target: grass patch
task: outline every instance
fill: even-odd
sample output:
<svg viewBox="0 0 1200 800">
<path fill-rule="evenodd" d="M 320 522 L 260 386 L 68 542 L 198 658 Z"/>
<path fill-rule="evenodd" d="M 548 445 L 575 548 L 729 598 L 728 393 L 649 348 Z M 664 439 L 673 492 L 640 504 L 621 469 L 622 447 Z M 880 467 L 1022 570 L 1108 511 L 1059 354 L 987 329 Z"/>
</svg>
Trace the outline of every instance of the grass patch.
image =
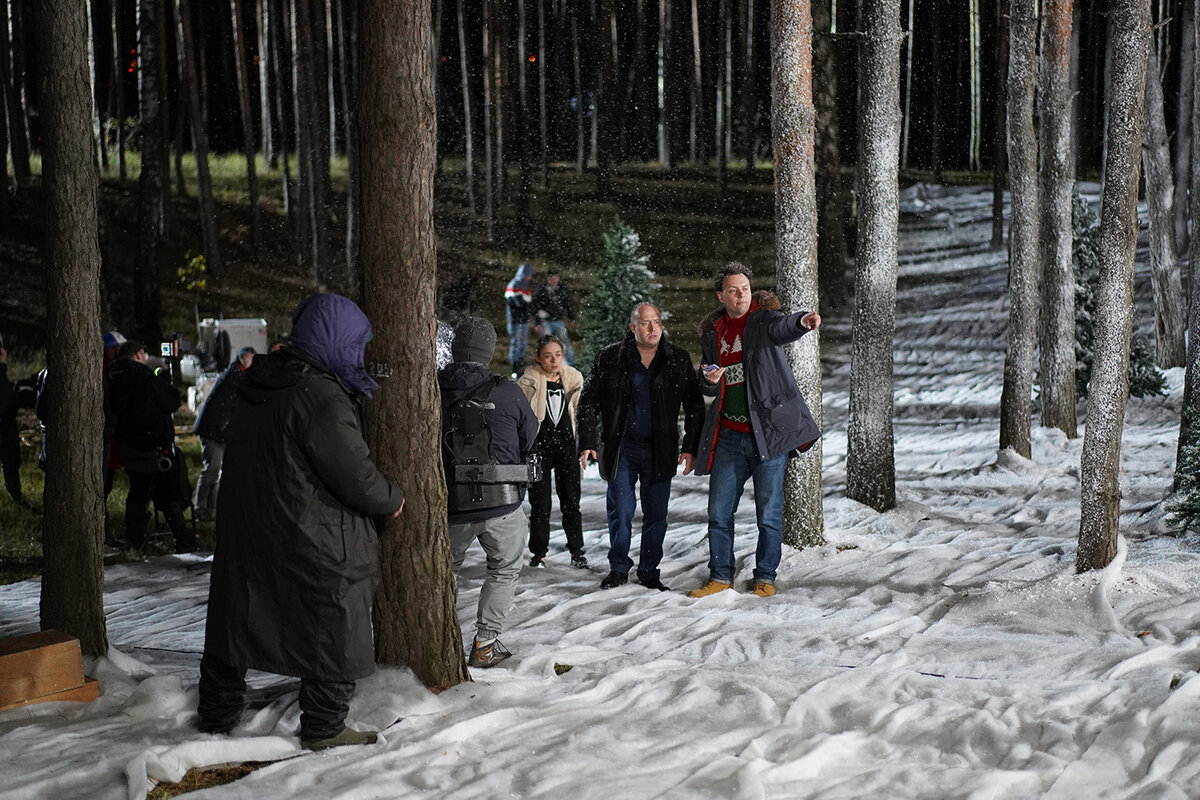
<svg viewBox="0 0 1200 800">
<path fill-rule="evenodd" d="M 265 766 L 275 762 L 246 762 L 241 764 L 189 769 L 180 782 L 162 782 L 147 792 L 147 800 L 167 800 L 189 792 L 225 785 L 240 779 Z"/>
</svg>

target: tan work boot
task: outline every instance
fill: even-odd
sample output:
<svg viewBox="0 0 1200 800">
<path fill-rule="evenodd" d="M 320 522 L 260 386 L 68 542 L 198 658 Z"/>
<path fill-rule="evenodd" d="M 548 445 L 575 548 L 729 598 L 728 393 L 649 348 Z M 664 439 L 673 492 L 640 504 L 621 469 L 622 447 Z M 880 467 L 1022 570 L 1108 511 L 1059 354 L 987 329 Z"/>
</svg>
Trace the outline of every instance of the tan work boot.
<svg viewBox="0 0 1200 800">
<path fill-rule="evenodd" d="M 753 591 L 750 593 L 759 597 L 769 597 L 775 595 L 776 591 L 774 584 L 765 582 L 756 582 Z"/>
<path fill-rule="evenodd" d="M 703 586 L 688 593 L 689 597 L 697 598 L 711 595 L 732 588 L 732 584 L 725 582 L 714 580 L 708 580 Z"/>
<path fill-rule="evenodd" d="M 305 737 L 301 737 L 301 744 L 306 749 L 317 751 L 341 746 L 374 744 L 378 739 L 378 733 L 374 731 L 359 731 L 348 727 L 344 727 L 336 736 L 323 739 L 312 739 Z"/>
</svg>

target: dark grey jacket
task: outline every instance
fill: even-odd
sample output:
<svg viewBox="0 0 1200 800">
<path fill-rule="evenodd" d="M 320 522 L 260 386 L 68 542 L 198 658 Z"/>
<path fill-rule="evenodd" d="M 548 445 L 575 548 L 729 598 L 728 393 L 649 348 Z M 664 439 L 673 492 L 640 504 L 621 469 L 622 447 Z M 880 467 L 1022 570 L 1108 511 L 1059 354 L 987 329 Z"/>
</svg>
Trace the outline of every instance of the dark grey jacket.
<svg viewBox="0 0 1200 800">
<path fill-rule="evenodd" d="M 379 574 L 379 544 L 371 515 L 388 515 L 400 508 L 403 494 L 376 469 L 362 435 L 357 403 L 337 377 L 297 348 L 288 347 L 256 360 L 244 376 L 229 426 L 217 515 L 217 542 L 212 571 L 205 648 L 231 665 L 312 679 L 343 682 L 356 680 L 375 671 L 371 610 Z"/>
<path fill-rule="evenodd" d="M 759 453 L 764 458 L 771 458 L 799 449 L 804 449 L 820 437 L 820 432 L 801 394 L 782 347 L 808 333 L 799 321 L 809 312 L 802 311 L 787 315 L 780 313 L 778 300 L 773 294 L 760 292 L 756 296 L 759 307 L 751 312 L 743 330 L 743 364 L 752 430 Z M 696 474 L 708 474 L 718 435 L 723 384 L 712 385 L 701 376 L 701 389 L 705 394 L 717 397 L 708 410 L 696 460 Z M 724 312 L 719 308 L 702 323 L 700 338 L 703 364 L 718 364 L 718 340 L 715 322 Z"/>
</svg>

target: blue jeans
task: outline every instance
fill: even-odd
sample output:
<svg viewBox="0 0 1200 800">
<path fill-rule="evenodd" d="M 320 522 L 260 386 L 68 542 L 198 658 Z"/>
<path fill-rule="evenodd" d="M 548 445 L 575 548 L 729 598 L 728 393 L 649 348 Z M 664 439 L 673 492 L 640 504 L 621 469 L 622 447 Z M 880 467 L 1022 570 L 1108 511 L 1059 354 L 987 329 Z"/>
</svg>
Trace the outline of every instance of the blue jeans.
<svg viewBox="0 0 1200 800">
<path fill-rule="evenodd" d="M 611 570 L 625 575 L 632 569 L 633 563 L 629 556 L 633 515 L 636 507 L 635 483 L 641 481 L 642 529 L 637 573 L 639 580 L 658 579 L 664 538 L 667 526 L 667 511 L 672 479 L 656 480 L 653 459 L 653 444 L 649 441 L 639 441 L 626 436 L 621 442 L 619 459 L 607 490 L 607 512 L 610 541 L 608 558 Z"/>
<path fill-rule="evenodd" d="M 566 320 L 535 320 L 542 328 L 543 334 L 551 334 L 556 336 L 562 340 L 564 359 L 568 365 L 574 366 L 575 362 L 575 356 L 567 327 Z"/>
<path fill-rule="evenodd" d="M 527 322 L 517 323 L 509 321 L 507 325 L 508 334 L 510 339 L 509 348 L 509 360 L 511 364 L 523 364 L 525 357 L 528 343 L 529 327 Z"/>
<path fill-rule="evenodd" d="M 720 428 L 710 474 L 708 513 L 708 529 L 710 553 L 710 579 L 729 583 L 733 582 L 735 569 L 734 554 L 735 515 L 747 478 L 753 479 L 758 531 L 756 562 L 753 577 L 756 582 L 774 583 L 781 558 L 783 494 L 783 481 L 787 454 L 764 460 L 759 455 L 753 433 L 743 433 L 726 428 Z"/>
</svg>

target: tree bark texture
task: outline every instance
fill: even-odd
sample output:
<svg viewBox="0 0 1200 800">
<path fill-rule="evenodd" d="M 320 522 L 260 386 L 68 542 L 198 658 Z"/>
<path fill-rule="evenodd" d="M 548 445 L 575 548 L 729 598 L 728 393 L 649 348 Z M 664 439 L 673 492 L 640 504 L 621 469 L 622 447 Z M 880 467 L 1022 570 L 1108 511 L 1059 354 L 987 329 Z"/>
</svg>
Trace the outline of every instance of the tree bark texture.
<svg viewBox="0 0 1200 800">
<path fill-rule="evenodd" d="M 1112 67 L 1107 155 L 1099 241 L 1099 276 L 1093 338 L 1094 354 L 1087 420 L 1080 469 L 1081 513 L 1076 567 L 1078 572 L 1103 568 L 1116 555 L 1120 498 L 1119 480 L 1121 443 L 1128 390 L 1129 349 L 1132 335 L 1134 259 L 1138 233 L 1137 208 L 1140 153 L 1145 127 L 1145 82 L 1151 44 L 1150 0 L 1114 0 L 1110 12 Z"/>
<path fill-rule="evenodd" d="M 1196 50 L 1195 0 L 1184 0 L 1184 10 L 1181 22 L 1180 72 L 1177 107 L 1174 165 L 1174 193 L 1173 208 L 1176 252 L 1183 255 L 1188 249 L 1188 234 L 1189 202 L 1188 186 L 1190 177 L 1192 141 L 1194 134 L 1193 117 Z"/>
<path fill-rule="evenodd" d="M 408 665 L 428 687 L 446 687 L 468 679 L 455 603 L 456 593 L 449 551 L 445 484 L 440 457 L 440 399 L 435 370 L 436 255 L 433 216 L 436 122 L 431 87 L 430 6 L 405 0 L 363 0 L 362 65 L 359 101 L 362 217 L 361 252 L 364 280 L 364 308 L 377 333 L 369 348 L 368 360 L 389 365 L 396 378 L 384 384 L 368 408 L 368 438 L 380 469 L 404 489 L 406 501 L 402 516 L 381 526 L 383 579 L 375 610 L 378 659 L 385 664 Z"/>
<path fill-rule="evenodd" d="M 893 358 L 898 246 L 898 169 L 900 122 L 899 99 L 899 50 L 901 39 L 898 5 L 884 0 L 863 0 L 860 17 L 859 70 L 862 87 L 859 111 L 858 187 L 859 215 L 855 302 L 853 318 L 851 380 L 848 423 L 847 496 L 882 512 L 895 506 L 895 464 L 893 430 L 894 380 Z"/>
<path fill-rule="evenodd" d="M 244 19 L 241 0 L 232 0 L 231 5 L 235 70 L 238 84 L 238 94 L 243 136 L 243 150 L 246 162 L 247 181 L 251 216 L 251 240 L 253 256 L 257 260 L 262 252 L 262 224 L 256 163 L 256 146 L 255 123 L 252 113 L 245 33 L 243 27 Z"/>
<path fill-rule="evenodd" d="M 1006 127 L 1006 93 L 1005 82 L 1008 71 L 1009 49 L 1009 25 L 1010 11 L 1007 0 L 997 0 L 996 16 L 997 26 L 994 85 L 995 97 L 993 123 L 994 127 L 993 150 L 993 203 L 991 248 L 998 249 L 1002 248 L 1004 236 L 1004 207 L 1003 196 L 1008 168 L 1006 147 L 1008 139 Z"/>
<path fill-rule="evenodd" d="M 785 312 L 818 309 L 816 246 L 817 242 L 817 223 L 814 163 L 815 111 L 813 103 L 812 66 L 813 29 L 810 0 L 771 0 L 772 140 L 774 159 L 776 242 L 776 282 Z M 821 480 L 822 446 L 820 438 L 805 454 L 788 462 L 784 486 L 784 542 L 795 547 L 824 545 Z M 817 424 L 821 425 L 822 398 L 818 332 L 806 335 L 787 348 L 788 361 Z"/>
<path fill-rule="evenodd" d="M 43 527 L 44 570 L 41 591 L 41 626 L 79 637 L 83 653 L 102 656 L 108 649 L 103 603 L 103 566 L 104 500 L 102 486 L 102 454 L 103 424 L 99 302 L 100 255 L 97 232 L 98 179 L 91 126 L 92 107 L 88 71 L 88 27 L 85 4 L 70 0 L 42 0 L 33 6 L 39 50 L 55 55 L 45 61 L 41 75 L 43 182 L 46 196 L 47 334 L 49 429 Z"/>
<path fill-rule="evenodd" d="M 133 270 L 134 315 L 138 334 L 143 340 L 153 342 L 161 339 L 161 288 L 157 257 L 158 242 L 164 228 L 165 212 L 164 198 L 169 166 L 166 159 L 165 125 L 166 103 L 162 101 L 163 90 L 159 66 L 165 52 L 159 47 L 159 34 L 165 27 L 166 8 L 162 0 L 140 0 L 139 44 L 141 85 L 140 97 L 142 161 L 138 187 L 138 238 L 136 259 Z"/>
<path fill-rule="evenodd" d="M 1041 421 L 1043 426 L 1058 428 L 1072 438 L 1077 436 L 1075 377 L 1074 292 L 1075 283 L 1072 262 L 1072 224 L 1073 162 L 1071 156 L 1070 44 L 1072 33 L 1072 0 L 1044 0 L 1042 8 L 1041 57 L 1038 98 L 1041 167 L 1039 171 L 1041 288 L 1040 327 L 1040 353 Z"/>
<path fill-rule="evenodd" d="M 1168 138 L 1163 107 L 1163 95 L 1156 52 L 1152 47 L 1146 72 L 1145 115 L 1146 119 L 1145 140 L 1142 150 L 1142 162 L 1145 173 L 1145 191 L 1149 222 L 1149 252 L 1155 305 L 1156 362 L 1159 367 L 1166 368 L 1185 365 L 1186 357 L 1184 334 L 1186 310 L 1176 254 L 1172 205 L 1174 193 Z"/>
<path fill-rule="evenodd" d="M 1174 490 L 1180 487 L 1180 470 L 1186 448 L 1197 443 L 1200 426 L 1193 423 L 1200 418 L 1200 236 L 1192 236 L 1189 241 L 1189 270 L 1190 300 L 1188 318 L 1188 348 L 1174 484 Z M 1200 99 L 1194 96 L 1200 88 L 1200 58 L 1194 58 L 1192 63 L 1193 73 L 1192 85 L 1191 126 L 1193 130 L 1200 130 Z M 1200 136 L 1191 136 L 1190 191 L 1193 196 L 1200 190 Z M 1200 203 L 1191 203 L 1189 209 L 1192 231 L 1200 231 Z M 1190 3 L 1192 34 L 1200 30 L 1200 3 Z"/>
<path fill-rule="evenodd" d="M 1031 457 L 1031 426 L 1033 379 L 1039 302 L 1038 283 L 1039 272 L 1038 146 L 1033 117 L 1037 74 L 1037 0 L 1010 0 L 1010 41 L 1007 86 L 1007 113 L 1010 204 L 1009 245 L 1009 315 L 1003 385 L 1001 396 L 999 446 L 1001 450 L 1010 448 L 1025 458 Z"/>
</svg>

